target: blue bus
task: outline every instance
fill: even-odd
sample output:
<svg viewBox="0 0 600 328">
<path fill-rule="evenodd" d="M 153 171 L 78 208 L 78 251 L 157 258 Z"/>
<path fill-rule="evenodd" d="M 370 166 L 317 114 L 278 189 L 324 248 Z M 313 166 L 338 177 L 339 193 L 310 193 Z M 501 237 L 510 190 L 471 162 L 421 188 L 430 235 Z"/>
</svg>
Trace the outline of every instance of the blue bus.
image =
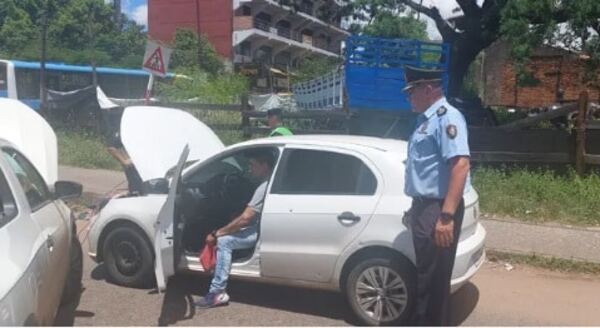
<svg viewBox="0 0 600 328">
<path fill-rule="evenodd" d="M 40 105 L 40 62 L 34 62 L 0 59 L 0 97 L 19 99 L 38 111 Z M 149 80 L 150 74 L 142 69 L 128 69 L 104 67 L 97 67 L 96 72 L 99 86 L 108 97 L 122 99 L 144 99 Z M 49 62 L 45 66 L 47 88 L 56 91 L 72 91 L 92 85 L 92 67 Z"/>
</svg>

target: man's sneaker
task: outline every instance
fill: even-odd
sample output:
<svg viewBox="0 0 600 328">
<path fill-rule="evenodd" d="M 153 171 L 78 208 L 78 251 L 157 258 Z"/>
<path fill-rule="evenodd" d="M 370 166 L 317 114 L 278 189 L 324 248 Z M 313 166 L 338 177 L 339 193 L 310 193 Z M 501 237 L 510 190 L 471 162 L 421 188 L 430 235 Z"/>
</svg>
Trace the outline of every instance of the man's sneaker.
<svg viewBox="0 0 600 328">
<path fill-rule="evenodd" d="M 197 308 L 210 308 L 214 307 L 228 304 L 229 300 L 229 296 L 226 292 L 222 291 L 215 292 L 208 292 L 205 296 L 200 298 L 199 300 L 194 303 Z"/>
</svg>

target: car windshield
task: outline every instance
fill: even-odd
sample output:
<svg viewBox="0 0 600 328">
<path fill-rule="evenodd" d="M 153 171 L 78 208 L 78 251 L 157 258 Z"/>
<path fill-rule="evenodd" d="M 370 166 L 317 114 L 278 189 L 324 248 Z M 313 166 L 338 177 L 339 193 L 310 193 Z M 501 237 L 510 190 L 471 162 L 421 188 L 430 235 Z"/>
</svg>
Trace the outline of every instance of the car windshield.
<svg viewBox="0 0 600 328">
<path fill-rule="evenodd" d="M 173 175 L 177 167 L 177 165 L 175 165 L 168 170 L 167 171 L 165 175 L 165 178 L 168 179 L 172 178 Z M 197 162 L 197 160 L 190 160 L 185 163 L 183 169 L 187 168 L 188 167 Z"/>
</svg>

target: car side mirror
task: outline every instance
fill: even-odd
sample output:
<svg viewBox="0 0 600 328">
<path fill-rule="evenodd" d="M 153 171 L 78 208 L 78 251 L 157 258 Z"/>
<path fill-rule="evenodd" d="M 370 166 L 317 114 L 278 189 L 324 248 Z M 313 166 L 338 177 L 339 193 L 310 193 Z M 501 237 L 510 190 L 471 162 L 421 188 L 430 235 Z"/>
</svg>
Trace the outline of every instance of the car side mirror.
<svg viewBox="0 0 600 328">
<path fill-rule="evenodd" d="M 75 182 L 67 181 L 57 181 L 54 186 L 54 194 L 57 199 L 67 200 L 77 198 L 81 196 L 83 188 L 81 184 Z"/>
</svg>

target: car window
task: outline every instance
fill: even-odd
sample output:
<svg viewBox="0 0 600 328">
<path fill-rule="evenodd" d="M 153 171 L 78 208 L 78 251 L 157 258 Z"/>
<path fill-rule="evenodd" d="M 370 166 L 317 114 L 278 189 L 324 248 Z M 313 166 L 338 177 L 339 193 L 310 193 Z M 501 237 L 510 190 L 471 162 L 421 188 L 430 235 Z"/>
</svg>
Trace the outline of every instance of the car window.
<svg viewBox="0 0 600 328">
<path fill-rule="evenodd" d="M 194 172 L 186 179 L 186 183 L 204 183 L 213 177 L 220 174 L 238 174 L 252 182 L 257 183 L 256 179 L 250 174 L 248 152 L 253 150 L 245 149 L 223 157 L 217 158 L 202 166 Z M 274 158 L 278 159 L 278 149 L 272 148 Z"/>
<path fill-rule="evenodd" d="M 376 192 L 377 180 L 371 170 L 358 157 L 334 152 L 299 149 L 289 149 L 284 152 L 282 161 L 275 178 L 271 193 L 279 194 L 305 194 L 328 195 L 372 195 Z"/>
<path fill-rule="evenodd" d="M 46 203 L 51 200 L 51 195 L 44 180 L 31 163 L 21 154 L 17 151 L 11 148 L 3 148 L 2 151 L 4 157 L 9 165 L 10 168 L 17 177 L 32 211 L 35 211 L 40 208 Z"/>
<path fill-rule="evenodd" d="M 17 206 L 11 190 L 3 173 L 0 170 L 0 228 L 1 228 L 8 223 L 17 216 L 18 212 Z"/>
</svg>

